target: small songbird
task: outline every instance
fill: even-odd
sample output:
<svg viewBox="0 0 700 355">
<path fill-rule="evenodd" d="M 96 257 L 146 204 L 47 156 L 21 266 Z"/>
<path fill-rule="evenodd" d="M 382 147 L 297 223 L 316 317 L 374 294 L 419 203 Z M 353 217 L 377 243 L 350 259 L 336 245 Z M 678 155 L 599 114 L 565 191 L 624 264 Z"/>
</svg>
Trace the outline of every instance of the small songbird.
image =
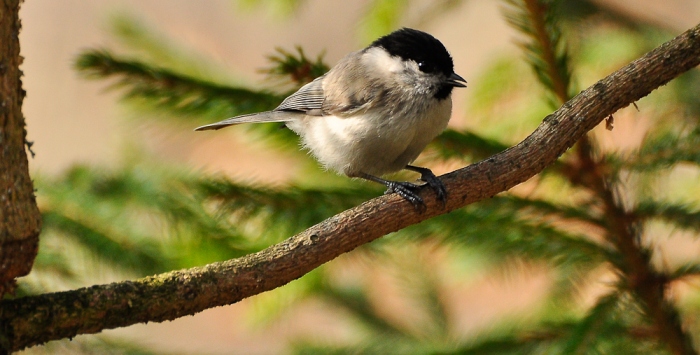
<svg viewBox="0 0 700 355">
<path fill-rule="evenodd" d="M 325 167 L 354 178 L 361 178 L 383 184 L 388 188 L 387 193 L 395 192 L 419 208 L 424 207 L 424 201 L 416 192 L 420 186 L 409 182 L 385 180 L 382 175 L 405 169 L 421 173 L 420 178 L 434 190 L 439 200 L 445 203 L 447 192 L 442 182 L 427 168 L 410 165 L 430 142 L 446 128 L 451 115 L 452 104 L 451 95 L 453 87 L 466 87 L 466 81 L 454 72 L 452 58 L 441 42 L 429 34 L 414 29 L 404 28 L 378 39 L 365 48 L 347 55 L 327 73 L 300 88 L 272 111 L 243 115 L 199 127 L 194 130 L 213 130 L 244 123 L 282 122 L 302 138 L 303 145 Z"/>
</svg>

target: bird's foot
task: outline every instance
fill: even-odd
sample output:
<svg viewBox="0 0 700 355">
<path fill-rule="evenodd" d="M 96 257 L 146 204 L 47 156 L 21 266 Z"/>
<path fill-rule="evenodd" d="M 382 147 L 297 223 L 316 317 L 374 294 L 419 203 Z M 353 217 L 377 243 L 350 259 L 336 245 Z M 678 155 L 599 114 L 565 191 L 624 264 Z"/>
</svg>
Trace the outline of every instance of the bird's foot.
<svg viewBox="0 0 700 355">
<path fill-rule="evenodd" d="M 412 204 L 417 211 L 421 212 L 425 210 L 426 208 L 424 201 L 417 193 L 421 186 L 411 183 L 386 180 L 369 174 L 361 173 L 356 176 L 385 185 L 387 188 L 385 194 L 396 193 L 403 198 Z"/>
<path fill-rule="evenodd" d="M 438 199 L 442 202 L 443 206 L 445 206 L 447 197 L 447 190 L 442 182 L 430 169 L 408 165 L 407 164 L 406 169 L 411 170 L 417 172 L 421 174 L 420 180 L 426 182 L 436 194 Z"/>
<path fill-rule="evenodd" d="M 417 194 L 417 190 L 422 186 L 407 182 L 390 181 L 386 181 L 385 184 L 388 188 L 384 194 L 396 193 L 412 204 L 416 210 L 420 211 L 424 211 L 426 207 L 424 202 L 422 198 Z"/>
</svg>

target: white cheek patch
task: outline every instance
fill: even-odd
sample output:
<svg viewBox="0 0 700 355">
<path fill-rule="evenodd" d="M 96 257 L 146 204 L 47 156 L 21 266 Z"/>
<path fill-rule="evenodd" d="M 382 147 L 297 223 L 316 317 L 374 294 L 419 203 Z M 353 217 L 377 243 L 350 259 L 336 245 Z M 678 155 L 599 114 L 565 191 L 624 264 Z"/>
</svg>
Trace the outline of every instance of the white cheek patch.
<svg viewBox="0 0 700 355">
<path fill-rule="evenodd" d="M 403 72 L 404 68 L 404 62 L 398 57 L 393 57 L 384 49 L 377 47 L 373 47 L 368 50 L 362 58 L 365 62 L 368 68 L 381 68 L 380 72 L 393 73 Z"/>
</svg>

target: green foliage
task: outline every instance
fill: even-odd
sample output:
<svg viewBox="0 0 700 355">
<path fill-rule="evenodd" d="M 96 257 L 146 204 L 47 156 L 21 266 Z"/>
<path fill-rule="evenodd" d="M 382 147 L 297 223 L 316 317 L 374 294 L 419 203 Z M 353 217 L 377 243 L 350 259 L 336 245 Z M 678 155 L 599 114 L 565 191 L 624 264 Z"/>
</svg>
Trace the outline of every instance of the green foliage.
<svg viewBox="0 0 700 355">
<path fill-rule="evenodd" d="M 481 136 L 475 133 L 464 130 L 460 132 L 452 129 L 447 129 L 432 143 L 431 147 L 435 149 L 441 158 L 446 160 L 453 159 L 463 159 L 470 158 L 474 160 L 480 160 L 501 152 L 508 148 L 508 146 L 498 141 Z"/>
<path fill-rule="evenodd" d="M 457 243 L 486 252 L 492 258 L 497 257 L 504 259 L 516 257 L 524 257 L 531 260 L 543 260 L 553 265 L 572 266 L 579 264 L 597 264 L 603 260 L 612 258 L 605 249 L 582 236 L 568 233 L 551 225 L 539 214 L 540 218 L 533 218 L 517 207 L 521 201 L 514 201 L 507 197 L 497 197 L 476 206 L 470 206 L 445 216 L 440 216 L 408 229 L 406 234 L 412 237 L 443 238 L 446 243 Z M 536 200 L 530 206 L 537 205 Z M 559 212 L 567 209 L 561 208 Z"/>
<path fill-rule="evenodd" d="M 89 355 L 91 354 L 100 355 L 185 355 L 185 352 L 163 352 L 154 350 L 139 344 L 134 344 L 127 341 L 110 339 L 106 336 L 98 335 L 86 340 L 82 340 L 69 342 L 53 342 L 44 346 L 45 353 L 56 354 L 72 354 Z M 24 351 L 22 353 L 33 354 L 38 352 L 30 350 Z"/>
<path fill-rule="evenodd" d="M 202 181 L 198 183 L 197 190 L 201 192 L 201 197 L 215 203 L 215 209 L 220 218 L 231 218 L 233 224 L 254 224 L 249 237 L 253 238 L 261 230 L 265 230 L 267 235 L 277 236 L 266 242 L 273 243 L 300 231 L 346 209 L 353 207 L 381 192 L 373 188 L 352 187 L 320 188 L 292 186 L 287 186 L 282 190 L 245 186 L 226 180 L 221 179 L 210 181 Z"/>
<path fill-rule="evenodd" d="M 327 64 L 323 62 L 323 54 L 320 54 L 315 61 L 309 60 L 305 55 L 301 47 L 296 47 L 297 55 L 291 53 L 281 48 L 276 48 L 277 54 L 269 56 L 268 59 L 273 64 L 270 68 L 263 71 L 272 77 L 276 77 L 283 80 L 287 79 L 291 79 L 291 84 L 295 86 L 294 90 L 299 87 L 325 74 L 330 69 Z"/>
<path fill-rule="evenodd" d="M 285 17 L 290 15 L 299 10 L 306 1 L 304 0 L 239 0 L 235 1 L 244 9 L 253 9 L 257 7 L 265 6 L 269 12 L 281 17 Z"/>
<path fill-rule="evenodd" d="M 549 95 L 552 95 L 550 103 L 554 109 L 570 98 L 574 92 L 571 83 L 571 70 L 569 66 L 569 55 L 562 39 L 562 34 L 557 22 L 558 17 L 556 6 L 561 2 L 550 0 L 505 0 L 508 5 L 504 15 L 511 25 L 517 29 L 520 34 L 525 35 L 526 39 L 519 43 L 523 50 L 526 58 L 539 80 L 545 87 Z"/>
<path fill-rule="evenodd" d="M 679 186 L 698 187 L 700 133 L 698 101 L 689 88 L 700 87 L 697 70 L 640 103 L 642 112 L 625 119 L 647 119 L 651 124 L 639 145 L 624 151 L 604 149 L 594 134 L 538 177 L 518 189 L 394 233 L 326 265 L 283 288 L 255 297 L 259 316 L 268 322 L 307 299 L 319 300 L 332 306 L 338 319 L 347 322 L 351 335 L 343 341 L 322 341 L 320 336 L 300 336 L 290 345 L 295 353 L 505 354 L 544 353 L 659 354 L 669 350 L 632 283 L 646 283 L 660 291 L 662 304 L 668 303 L 663 294 L 677 280 L 698 277 L 700 266 L 693 261 L 669 271 L 659 271 L 643 254 L 644 268 L 659 279 L 637 279 L 629 262 L 651 248 L 656 241 L 680 229 L 695 238 L 700 234 L 700 200 Z M 334 178 L 321 172 L 303 170 L 285 186 L 261 186 L 165 165 L 143 150 L 138 158 L 111 169 L 79 166 L 56 178 L 38 177 L 37 184 L 44 221 L 42 247 L 34 272 L 75 286 L 89 282 L 80 278 L 95 265 L 110 265 L 121 279 L 237 257 L 260 250 L 328 217 L 382 193 L 378 186 Z M 644 34 L 661 32 L 654 29 L 633 31 L 608 17 L 592 16 L 602 11 L 585 1 L 506 0 L 503 5 L 506 19 L 518 32 L 528 68 L 515 57 L 496 58 L 470 85 L 469 113 L 474 123 L 469 129 L 448 129 L 432 143 L 427 156 L 440 163 L 459 165 L 484 159 L 507 148 L 533 129 L 552 107 L 557 107 L 576 92 L 575 84 L 608 74 L 613 66 L 627 62 L 652 44 Z M 112 79 L 111 83 L 138 112 L 167 113 L 157 118 L 169 122 L 205 123 L 243 113 L 273 109 L 286 93 L 218 80 L 218 76 L 188 67 L 201 67 L 193 57 L 136 22 L 122 16 L 114 26 L 117 34 L 136 56 L 118 55 L 113 49 L 87 50 L 79 56 L 75 67 L 88 78 Z M 526 315 L 506 314 L 475 332 L 467 332 L 457 327 L 447 290 L 481 275 L 515 274 L 531 265 L 546 269 L 551 282 L 543 299 Z M 276 87 L 294 89 L 328 71 L 322 55 L 310 60 L 299 46 L 293 51 L 277 48 L 265 70 Z M 413 2 L 372 1 L 368 7 L 364 33 L 373 39 L 398 26 Z M 293 134 L 273 124 L 252 126 L 247 131 L 265 139 L 265 147 L 285 155 L 299 151 Z M 642 238 L 632 241 L 638 252 L 620 248 L 620 229 L 639 229 Z M 461 4 L 461 0 L 430 4 L 420 18 L 429 19 Z M 23 285 L 25 294 L 64 287 L 44 282 L 38 276 Z M 391 314 L 380 305 L 395 301 L 407 305 L 401 314 Z M 274 3 L 288 11 L 299 11 L 302 1 L 281 0 Z M 659 235 L 648 233 L 648 224 L 660 221 L 666 226 Z M 82 270 L 65 255 L 82 255 L 85 266 Z M 579 31 L 575 51 L 567 49 L 573 30 Z M 586 12 L 569 11 L 576 4 L 585 6 Z M 699 330 L 691 321 L 685 336 Z M 398 296 L 380 292 L 392 286 Z M 674 179 L 663 179 L 672 170 Z"/>
<path fill-rule="evenodd" d="M 677 204 L 660 201 L 641 201 L 637 206 L 636 213 L 639 217 L 647 219 L 656 218 L 680 228 L 685 228 L 692 231 L 696 231 L 700 230 L 700 211 L 697 206 L 691 206 L 684 204 Z"/>
<path fill-rule="evenodd" d="M 671 167 L 677 164 L 685 163 L 700 166 L 700 128 L 696 127 L 692 131 L 686 132 L 680 132 L 676 130 L 664 132 L 656 132 L 647 139 L 645 141 L 638 151 L 626 157 L 622 157 L 623 160 L 615 160 L 616 156 L 611 157 L 611 162 L 619 167 L 628 170 L 653 172 L 662 169 Z"/>
<path fill-rule="evenodd" d="M 157 67 L 143 62 L 116 57 L 108 50 L 91 50 L 82 53 L 76 62 L 76 68 L 90 78 L 105 78 L 115 76 L 121 79 L 112 85 L 128 88 L 123 98 L 146 104 L 161 110 L 177 113 L 177 117 L 212 115 L 216 114 L 225 117 L 240 114 L 273 109 L 283 98 L 269 92 L 252 90 L 245 88 L 237 88 L 213 83 L 179 74 L 166 69 Z"/>
</svg>

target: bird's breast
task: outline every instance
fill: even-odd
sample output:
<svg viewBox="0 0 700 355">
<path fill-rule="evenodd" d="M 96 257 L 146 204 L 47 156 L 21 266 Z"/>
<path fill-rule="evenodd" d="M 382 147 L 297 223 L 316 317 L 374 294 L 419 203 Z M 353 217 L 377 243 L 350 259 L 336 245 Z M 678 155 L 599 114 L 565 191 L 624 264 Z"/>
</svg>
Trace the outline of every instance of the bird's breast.
<svg viewBox="0 0 700 355">
<path fill-rule="evenodd" d="M 416 107 L 410 104 L 404 105 L 394 105 L 393 110 L 371 110 L 348 117 L 328 116 L 308 116 L 295 122 L 291 122 L 287 125 L 302 137 L 304 145 L 325 167 L 350 176 L 356 176 L 359 172 L 375 175 L 382 175 L 400 170 L 416 158 L 429 142 L 445 129 L 451 113 L 451 100 L 434 101 L 426 107 Z"/>
</svg>

